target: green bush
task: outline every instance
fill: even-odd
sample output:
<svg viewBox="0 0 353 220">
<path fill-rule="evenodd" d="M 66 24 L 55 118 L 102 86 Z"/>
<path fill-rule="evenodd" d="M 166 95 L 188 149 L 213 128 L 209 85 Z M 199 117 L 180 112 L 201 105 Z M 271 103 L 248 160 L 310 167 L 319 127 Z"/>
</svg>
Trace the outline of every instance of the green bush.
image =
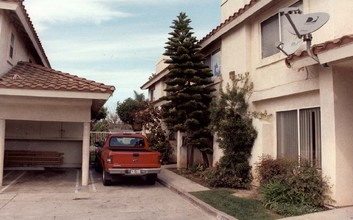
<svg viewBox="0 0 353 220">
<path fill-rule="evenodd" d="M 263 202 L 264 206 L 273 210 L 282 215 L 297 215 L 322 210 L 325 202 L 332 201 L 327 194 L 330 189 L 328 182 L 322 175 L 321 171 L 314 167 L 309 163 L 305 161 L 301 161 L 300 167 L 294 162 L 282 159 L 272 159 L 269 157 L 265 157 L 256 165 L 260 180 L 261 192 L 263 196 Z"/>
<path fill-rule="evenodd" d="M 172 146 L 171 146 L 169 141 L 166 139 L 165 135 L 162 130 L 157 130 L 159 131 L 154 131 L 154 133 L 151 133 L 147 134 L 147 137 L 151 146 L 151 148 L 152 150 L 160 152 L 162 164 L 166 164 L 169 162 L 171 154 L 172 154 L 173 150 Z"/>
<path fill-rule="evenodd" d="M 247 164 L 237 164 L 236 168 L 233 169 L 221 166 L 218 165 L 212 168 L 209 168 L 199 173 L 198 175 L 206 181 L 209 186 L 213 187 L 217 187 L 240 188 L 249 188 L 250 184 L 252 180 L 252 177 L 249 171 L 252 167 Z"/>
<path fill-rule="evenodd" d="M 232 84 L 227 85 L 226 91 L 220 90 L 220 98 L 213 103 L 211 113 L 213 133 L 217 133 L 217 140 L 219 148 L 223 150 L 224 155 L 220 160 L 219 164 L 215 167 L 213 175 L 214 179 L 210 178 L 210 185 L 224 187 L 249 188 L 252 180 L 251 169 L 249 162 L 253 146 L 257 136 L 257 132 L 252 122 L 253 118 L 253 113 L 248 110 L 249 105 L 247 101 L 253 90 L 253 83 L 250 83 L 249 74 L 238 74 L 232 81 Z"/>
</svg>

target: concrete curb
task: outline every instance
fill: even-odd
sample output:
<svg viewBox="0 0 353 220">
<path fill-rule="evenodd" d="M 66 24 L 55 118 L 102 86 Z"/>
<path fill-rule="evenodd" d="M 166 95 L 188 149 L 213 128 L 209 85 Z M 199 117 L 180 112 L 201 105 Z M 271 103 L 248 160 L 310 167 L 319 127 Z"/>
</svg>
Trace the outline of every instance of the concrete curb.
<svg viewBox="0 0 353 220">
<path fill-rule="evenodd" d="M 157 181 L 164 186 L 168 188 L 174 192 L 178 194 L 189 201 L 193 204 L 197 206 L 210 215 L 220 220 L 239 220 L 234 217 L 227 214 L 211 206 L 197 198 L 196 197 L 172 184 L 165 181 L 160 178 L 158 178 Z"/>
</svg>

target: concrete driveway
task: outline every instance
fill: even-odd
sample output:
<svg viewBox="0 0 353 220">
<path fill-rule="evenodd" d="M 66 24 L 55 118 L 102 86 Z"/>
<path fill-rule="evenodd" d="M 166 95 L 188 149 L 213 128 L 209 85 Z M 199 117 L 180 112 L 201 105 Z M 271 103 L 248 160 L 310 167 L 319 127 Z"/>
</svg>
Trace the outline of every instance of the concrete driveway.
<svg viewBox="0 0 353 220">
<path fill-rule="evenodd" d="M 4 177 L 4 186 L 0 191 L 0 219 L 4 220 L 11 219 L 111 219 L 162 219 L 196 219 L 194 220 L 214 219 L 188 201 L 157 183 L 153 186 L 146 185 L 143 178 L 130 178 L 117 181 L 113 186 L 108 187 L 102 186 L 100 174 L 90 170 L 90 181 L 89 186 L 83 188 L 80 184 L 81 176 L 80 170 L 72 169 L 65 170 L 27 171 L 15 171 L 5 172 Z"/>
</svg>

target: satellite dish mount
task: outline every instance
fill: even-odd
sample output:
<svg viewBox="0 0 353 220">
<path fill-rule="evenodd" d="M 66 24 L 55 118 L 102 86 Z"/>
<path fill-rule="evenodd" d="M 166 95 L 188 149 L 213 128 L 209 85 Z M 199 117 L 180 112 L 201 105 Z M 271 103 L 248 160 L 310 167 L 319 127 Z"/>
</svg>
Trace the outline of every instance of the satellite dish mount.
<svg viewBox="0 0 353 220">
<path fill-rule="evenodd" d="M 329 14 L 321 12 L 315 13 L 306 14 L 302 14 L 302 11 L 298 8 L 291 7 L 287 8 L 284 8 L 279 11 L 279 21 L 281 25 L 281 16 L 285 15 L 290 25 L 287 30 L 288 31 L 299 39 L 302 39 L 306 44 L 306 48 L 307 52 L 311 58 L 313 58 L 316 62 L 320 63 L 318 57 L 313 53 L 311 48 L 312 40 L 312 35 L 311 33 L 321 28 L 329 19 Z M 281 26 L 280 28 L 280 41 L 276 47 L 288 56 L 294 53 L 301 46 L 295 42 L 282 42 Z"/>
</svg>

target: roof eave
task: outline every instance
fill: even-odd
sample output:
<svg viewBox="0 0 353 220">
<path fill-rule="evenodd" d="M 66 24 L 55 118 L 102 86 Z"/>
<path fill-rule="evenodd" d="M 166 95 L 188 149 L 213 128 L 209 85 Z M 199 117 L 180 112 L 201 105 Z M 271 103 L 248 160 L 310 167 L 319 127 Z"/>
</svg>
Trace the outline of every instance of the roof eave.
<svg viewBox="0 0 353 220">
<path fill-rule="evenodd" d="M 159 73 L 152 78 L 140 87 L 140 89 L 144 90 L 149 88 L 158 82 L 167 75 L 168 71 L 167 72 L 168 68 L 168 67 L 165 68 Z"/>
<path fill-rule="evenodd" d="M 11 10 L 15 11 L 18 7 L 18 3 L 14 2 L 2 1 L 0 1 L 0 9 L 7 10 Z"/>
<path fill-rule="evenodd" d="M 49 61 L 42 46 L 39 42 L 40 42 L 39 38 L 37 34 L 34 30 L 34 28 L 32 24 L 29 24 L 29 17 L 26 13 L 23 5 L 20 3 L 15 10 L 16 14 L 21 22 L 36 50 L 44 66 L 49 67 L 50 69 L 51 66 Z"/>
<path fill-rule="evenodd" d="M 84 92 L 68 91 L 64 91 L 42 90 L 20 89 L 0 88 L 0 95 L 13 96 L 34 97 L 58 98 L 66 98 L 81 99 L 102 100 L 108 100 L 112 95 L 112 93 L 104 93 Z"/>
<path fill-rule="evenodd" d="M 334 62 L 338 62 L 353 57 L 353 43 L 349 43 L 351 44 L 340 45 L 342 46 L 322 51 L 316 55 L 319 61 L 319 63 L 317 62 L 306 53 L 306 54 L 301 57 L 295 56 L 286 59 L 286 61 L 287 65 L 292 68 L 297 69 L 317 64 L 329 64 Z"/>
<path fill-rule="evenodd" d="M 272 2 L 272 0 L 263 0 L 259 1 L 255 1 L 253 5 L 246 10 L 245 9 L 245 8 L 241 9 L 236 13 L 232 16 L 236 17 L 228 23 L 226 21 L 220 25 L 210 33 L 203 38 L 200 42 L 200 46 L 203 48 L 207 47 L 209 45 L 213 42 L 219 39 L 224 35 L 234 28 L 259 11 L 259 10 Z M 245 10 L 242 13 L 241 10 Z M 232 15 L 230 18 L 227 19 L 231 19 Z M 236 14 L 238 13 L 239 15 Z"/>
<path fill-rule="evenodd" d="M 8 2 L 0 1 L 0 9 L 11 11 L 13 11 L 16 15 L 21 24 L 26 32 L 41 60 L 44 66 L 51 67 L 48 59 L 41 44 L 38 36 L 34 29 L 33 25 L 30 23 L 30 19 L 24 8 L 23 3 L 18 3 L 20 2 L 14 1 Z"/>
</svg>

